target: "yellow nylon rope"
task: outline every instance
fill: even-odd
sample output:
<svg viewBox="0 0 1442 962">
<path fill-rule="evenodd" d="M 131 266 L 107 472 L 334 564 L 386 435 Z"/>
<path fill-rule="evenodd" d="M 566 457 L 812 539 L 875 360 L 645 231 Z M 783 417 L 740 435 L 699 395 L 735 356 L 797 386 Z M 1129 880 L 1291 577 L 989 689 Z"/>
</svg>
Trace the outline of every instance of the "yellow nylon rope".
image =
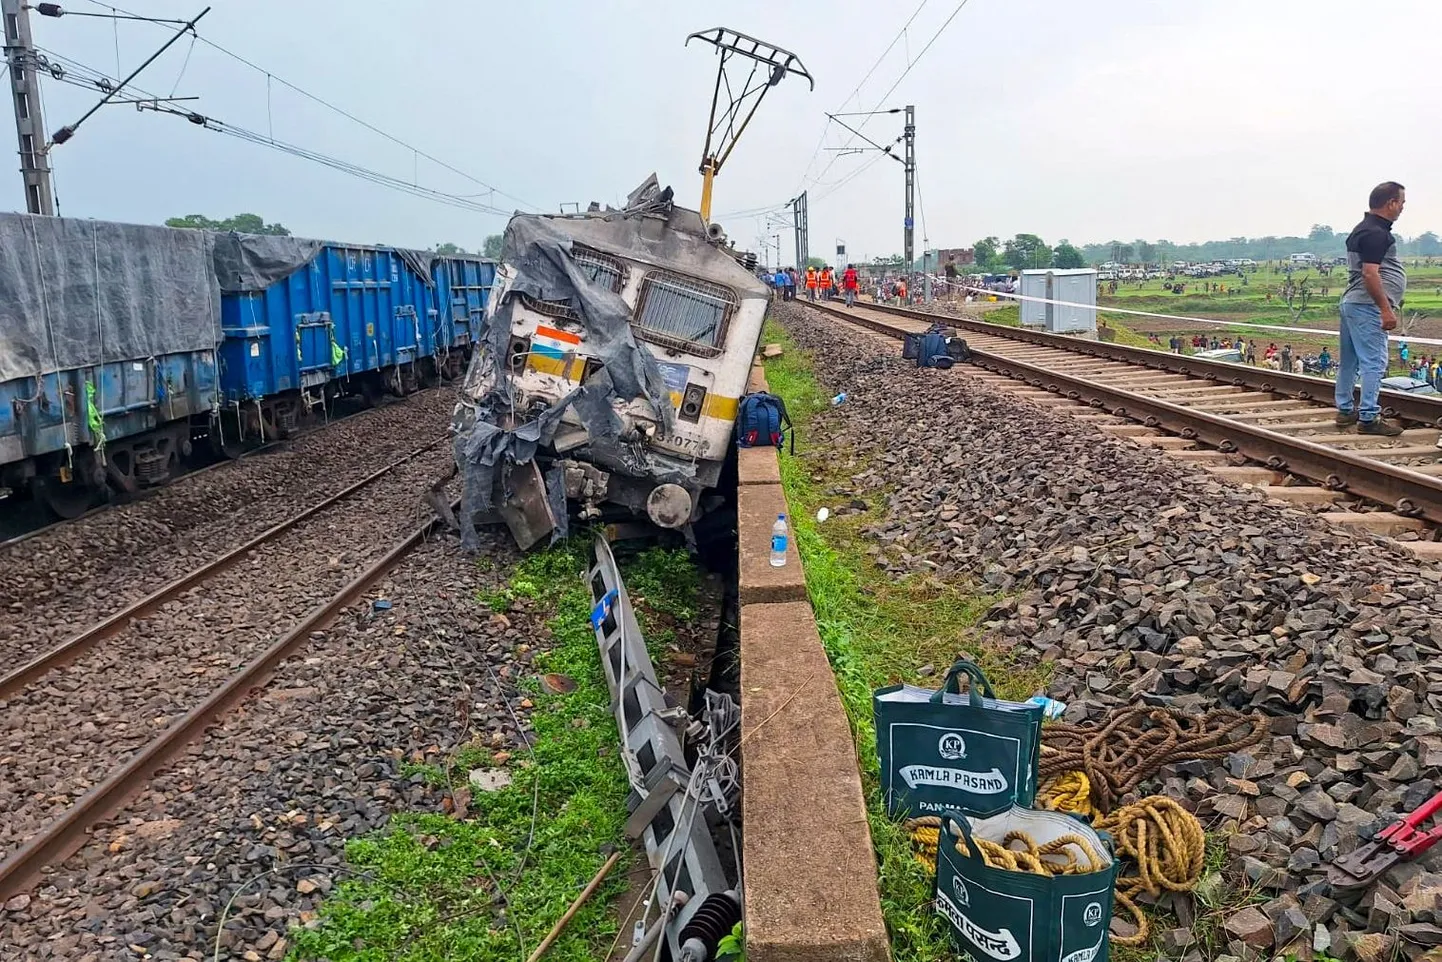
<svg viewBox="0 0 1442 962">
<path fill-rule="evenodd" d="M 1111 936 L 1113 944 L 1143 945 L 1150 935 L 1150 922 L 1134 900 L 1143 892 L 1156 897 L 1165 891 L 1184 892 L 1193 890 L 1202 876 L 1206 838 L 1198 819 L 1168 796 L 1150 796 L 1099 817 L 1090 800 L 1090 782 L 1081 771 L 1068 771 L 1053 777 L 1039 789 L 1038 807 L 1092 818 L 1095 829 L 1111 834 L 1120 865 L 1115 894 L 1116 908 L 1130 915 L 1138 931 L 1126 937 Z M 1050 876 L 1100 871 L 1106 864 L 1079 835 L 1064 836 L 1041 847 L 1022 832 L 1012 832 L 1000 843 L 977 839 L 984 863 L 994 868 Z M 932 815 L 908 820 L 903 825 L 911 835 L 916 859 L 935 875 L 941 819 Z M 964 839 L 957 839 L 956 850 L 968 854 Z"/>
</svg>

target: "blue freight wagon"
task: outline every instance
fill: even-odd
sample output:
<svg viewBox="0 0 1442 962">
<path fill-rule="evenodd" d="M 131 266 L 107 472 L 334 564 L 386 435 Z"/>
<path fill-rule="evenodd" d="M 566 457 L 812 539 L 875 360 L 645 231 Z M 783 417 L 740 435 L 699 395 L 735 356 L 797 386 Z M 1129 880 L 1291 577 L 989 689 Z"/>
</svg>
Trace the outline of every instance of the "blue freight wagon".
<svg viewBox="0 0 1442 962">
<path fill-rule="evenodd" d="M 164 482 L 199 445 L 234 456 L 253 443 L 283 436 L 343 394 L 375 401 L 382 393 L 406 394 L 439 378 L 460 377 L 478 333 L 496 271 L 494 261 L 375 246 L 344 245 L 286 237 L 229 234 L 0 213 L 0 499 L 27 490 L 63 517 L 74 516 L 108 495 Z"/>
<path fill-rule="evenodd" d="M 495 263 L 476 258 L 444 257 L 405 249 L 229 235 L 216 238 L 216 262 L 222 290 L 220 368 L 222 414 L 219 429 L 225 451 L 284 435 L 327 410 L 333 399 L 351 394 L 373 404 L 384 394 L 407 395 L 442 378 L 460 377 L 479 329 L 495 271 Z M 242 242 L 251 250 L 234 249 Z"/>
<path fill-rule="evenodd" d="M 104 491 L 127 491 L 163 481 L 191 451 L 195 425 L 209 425 L 217 404 L 218 291 L 211 264 L 211 244 L 206 234 L 155 227 L 5 213 L 0 214 L 0 497 L 30 490 L 62 517 L 80 514 Z"/>
</svg>

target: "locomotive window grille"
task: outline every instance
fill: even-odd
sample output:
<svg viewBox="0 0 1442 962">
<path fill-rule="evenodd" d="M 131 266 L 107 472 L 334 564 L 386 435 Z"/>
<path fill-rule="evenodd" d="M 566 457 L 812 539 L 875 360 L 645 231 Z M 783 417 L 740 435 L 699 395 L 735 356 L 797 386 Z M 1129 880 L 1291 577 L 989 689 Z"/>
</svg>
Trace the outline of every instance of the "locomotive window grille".
<svg viewBox="0 0 1442 962">
<path fill-rule="evenodd" d="M 609 288 L 612 293 L 619 293 L 624 285 L 627 273 L 626 267 L 619 259 L 580 245 L 573 245 L 572 257 L 585 276 L 598 285 Z M 530 309 L 548 316 L 566 319 L 577 319 L 578 314 L 566 303 L 539 300 L 522 294 L 522 302 Z"/>
<path fill-rule="evenodd" d="M 718 356 L 722 353 L 727 325 L 738 304 L 737 296 L 728 288 L 697 279 L 663 271 L 652 271 L 642 278 L 633 327 L 640 338 L 682 351 L 708 357 Z"/>
</svg>

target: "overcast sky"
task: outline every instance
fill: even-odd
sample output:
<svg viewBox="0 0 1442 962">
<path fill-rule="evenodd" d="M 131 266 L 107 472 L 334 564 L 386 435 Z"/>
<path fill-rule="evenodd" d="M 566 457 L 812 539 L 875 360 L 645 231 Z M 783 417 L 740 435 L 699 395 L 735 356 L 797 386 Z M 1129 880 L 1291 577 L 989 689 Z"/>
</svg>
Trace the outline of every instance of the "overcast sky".
<svg viewBox="0 0 1442 962">
<path fill-rule="evenodd" d="M 513 210 L 518 201 L 549 211 L 562 202 L 617 202 L 652 170 L 691 207 L 699 200 L 698 164 L 716 64 L 713 47 L 684 40 L 690 32 L 722 24 L 795 51 L 817 81 L 815 90 L 793 77 L 772 90 L 716 182 L 713 215 L 744 248 L 780 230 L 784 252 L 793 250 L 790 235 L 753 211 L 810 191 L 812 254 L 830 255 L 839 237 L 857 257 L 901 252 L 903 169 L 875 152 L 837 156 L 850 135 L 826 122 L 824 112 L 915 104 L 921 209 L 916 246 L 969 246 L 977 237 L 1030 232 L 1074 242 L 1165 238 L 1174 242 L 1304 232 L 1318 222 L 1349 230 L 1376 181 L 1398 179 L 1410 189 L 1402 234 L 1442 228 L 1442 186 L 1435 175 L 1442 136 L 1435 57 L 1442 7 L 1436 0 L 1213 0 L 1185 3 L 1168 0 L 968 0 L 939 37 L 958 0 L 829 1 L 735 0 L 722 8 L 675 2 L 416 0 L 215 0 L 199 34 L 471 176 L 463 178 L 296 94 L 213 48 L 182 39 L 136 81 L 149 92 L 201 98 L 184 106 L 250 130 L 426 186 Z M 506 219 L 404 195 L 302 159 L 198 128 L 181 118 L 114 106 L 99 112 L 52 154 L 62 214 L 143 222 L 194 212 L 216 217 L 251 211 L 305 236 L 420 246 L 451 240 L 473 250 Z M 110 20 L 35 18 L 36 44 L 110 74 L 116 74 L 116 32 Z M 168 37 L 164 27 L 123 22 L 118 29 L 120 70 L 127 73 Z M 47 128 L 74 121 L 96 98 L 95 93 L 46 81 Z M 123 7 L 155 16 L 191 17 L 203 1 L 129 0 Z M 902 133 L 900 115 L 872 117 L 863 132 L 885 145 Z M 4 206 L 23 210 L 19 176 L 5 178 Z M 914 12 L 913 22 L 853 97 L 853 90 Z M 103 9 L 89 0 L 65 0 L 77 12 Z"/>
</svg>

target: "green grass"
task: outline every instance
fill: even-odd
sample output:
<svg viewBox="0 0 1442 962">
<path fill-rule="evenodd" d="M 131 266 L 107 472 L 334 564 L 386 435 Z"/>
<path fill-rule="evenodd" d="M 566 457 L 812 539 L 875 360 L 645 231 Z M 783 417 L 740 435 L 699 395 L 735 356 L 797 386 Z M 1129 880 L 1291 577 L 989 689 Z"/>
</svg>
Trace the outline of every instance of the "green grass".
<svg viewBox="0 0 1442 962">
<path fill-rule="evenodd" d="M 871 511 L 816 522 L 816 509 L 834 503 L 824 492 L 859 469 L 840 465 L 846 458 L 826 447 L 816 416 L 828 406 L 830 394 L 813 377 L 810 359 L 776 322 L 768 322 L 763 340 L 782 344 L 784 355 L 764 362 L 770 391 L 783 397 L 798 428 L 797 457 L 781 457 L 782 481 L 791 510 L 793 532 L 805 569 L 808 593 L 852 729 L 861 766 L 871 832 L 877 851 L 882 906 L 896 962 L 938 962 L 955 959 L 941 922 L 930 907 L 932 876 L 914 860 L 908 835 L 886 816 L 881 798 L 871 700 L 873 689 L 901 682 L 935 685 L 957 655 L 965 654 L 982 666 L 1003 698 L 1024 699 L 1046 688 L 1047 668 L 1027 665 L 977 643 L 972 628 L 998 598 L 919 576 L 893 582 L 877 575 L 859 529 L 874 520 L 883 496 L 868 491 Z M 934 665 L 937 674 L 925 679 L 916 670 L 926 664 Z"/>
<path fill-rule="evenodd" d="M 603 863 L 602 844 L 626 847 L 621 831 L 626 815 L 627 779 L 617 751 L 619 740 L 589 618 L 591 603 L 582 575 L 588 564 L 588 539 L 578 538 L 527 557 L 517 567 L 505 593 L 506 607 L 526 608 L 547 619 L 554 646 L 535 660 L 538 672 L 564 672 L 578 683 L 570 695 L 545 695 L 533 677 L 523 681 L 536 738 L 534 759 L 522 748 L 508 759 L 476 741 L 459 747 L 443 765 L 403 765 L 402 774 L 419 773 L 429 783 L 462 787 L 471 768 L 508 765 L 514 781 L 494 792 L 475 792 L 466 819 L 428 812 L 397 815 L 382 832 L 349 841 L 346 851 L 349 865 L 371 877 L 344 882 L 323 905 L 317 928 L 297 930 L 293 959 L 325 958 L 334 962 L 479 962 L 526 957 Z M 646 593 L 637 606 L 643 629 L 667 637 L 668 623 L 694 614 L 699 577 L 685 553 L 655 549 L 622 567 Z M 550 962 L 586 962 L 603 957 L 618 927 L 610 906 L 625 887 L 625 858 L 548 952 Z M 533 795 L 539 799 L 530 851 Z M 477 600 L 494 606 L 495 596 Z"/>
</svg>

